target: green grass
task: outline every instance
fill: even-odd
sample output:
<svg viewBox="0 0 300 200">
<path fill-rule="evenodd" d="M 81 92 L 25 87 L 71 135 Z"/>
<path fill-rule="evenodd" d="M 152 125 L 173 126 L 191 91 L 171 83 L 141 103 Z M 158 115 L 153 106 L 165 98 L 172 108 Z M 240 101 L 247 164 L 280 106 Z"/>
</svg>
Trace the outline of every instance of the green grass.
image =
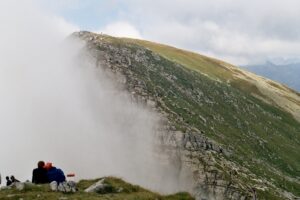
<svg viewBox="0 0 300 200">
<path fill-rule="evenodd" d="M 254 84 L 251 83 L 240 79 L 234 78 L 232 71 L 223 66 L 230 65 L 230 64 L 224 62 L 210 57 L 205 56 L 192 52 L 176 48 L 170 46 L 142 40 L 133 40 L 127 39 L 132 42 L 139 45 L 144 46 L 161 55 L 167 59 L 174 62 L 178 63 L 190 69 L 207 75 L 211 78 L 223 81 L 224 82 L 229 82 L 235 87 L 241 90 L 261 96 L 265 98 L 266 96 L 263 95 Z M 238 70 L 235 70 L 235 73 L 239 74 L 242 73 Z M 242 80 L 244 84 L 239 84 Z"/>
<path fill-rule="evenodd" d="M 153 199 L 162 200 L 191 200 L 195 199 L 187 193 L 183 192 L 177 194 L 169 195 L 164 196 L 141 187 L 136 185 L 132 185 L 118 178 L 110 177 L 105 178 L 105 183 L 110 185 L 114 191 L 106 194 L 89 193 L 85 193 L 84 189 L 101 179 L 89 180 L 83 180 L 78 183 L 78 187 L 79 191 L 75 193 L 71 194 L 66 194 L 59 192 L 51 192 L 48 184 L 43 185 L 39 185 L 27 186 L 24 191 L 17 191 L 16 189 L 4 190 L 0 190 L 0 199 L 9 199 L 13 200 L 28 199 L 33 200 L 37 199 L 50 200 L 56 200 L 66 198 L 69 200 L 118 200 L 125 200 L 123 199 L 132 200 L 155 200 Z M 116 192 L 120 188 L 124 189 L 120 192 Z"/>
<path fill-rule="evenodd" d="M 180 49 L 166 45 L 160 44 L 153 42 L 143 40 L 131 39 L 126 38 L 120 39 L 116 39 L 120 45 L 122 42 L 127 44 L 129 42 L 145 47 L 171 61 L 179 64 L 189 69 L 208 75 L 210 78 L 223 81 L 225 83 L 229 83 L 233 87 L 250 94 L 258 96 L 274 105 L 278 106 L 277 103 L 279 103 L 281 109 L 286 109 L 284 104 L 281 104 L 280 102 L 274 102 L 273 97 L 274 93 L 272 92 L 269 94 L 264 94 L 258 86 L 254 83 L 248 80 L 250 77 L 247 75 L 237 67 L 223 61 L 210 57 L 199 54 L 193 52 Z M 283 86 L 278 84 L 274 84 L 273 82 L 267 81 L 268 84 L 276 89 L 283 91 L 287 91 L 290 93 L 299 97 L 300 93 Z M 284 95 L 286 100 L 288 100 L 294 103 L 299 106 L 300 104 L 299 98 L 297 100 L 293 97 Z M 236 75 L 246 78 L 247 80 L 237 77 Z M 299 117 L 297 121 L 300 121 Z"/>
<path fill-rule="evenodd" d="M 232 74 L 226 68 L 222 66 L 223 62 L 215 59 L 191 52 L 183 50 L 169 46 L 152 42 L 141 40 L 132 40 L 128 39 L 132 42 L 139 45 L 144 46 L 159 54 L 163 56 L 169 60 L 180 64 L 190 69 L 209 75 L 212 77 L 217 78 L 221 80 L 225 80 L 231 78 L 232 78 Z"/>
</svg>

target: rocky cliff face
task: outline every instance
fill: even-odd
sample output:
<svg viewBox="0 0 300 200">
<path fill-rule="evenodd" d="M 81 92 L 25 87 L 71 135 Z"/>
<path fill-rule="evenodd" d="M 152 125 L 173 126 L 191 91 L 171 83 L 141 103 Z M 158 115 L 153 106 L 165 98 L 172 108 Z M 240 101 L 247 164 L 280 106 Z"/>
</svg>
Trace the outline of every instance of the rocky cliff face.
<svg viewBox="0 0 300 200">
<path fill-rule="evenodd" d="M 300 125 L 292 116 L 224 83 L 212 79 L 200 73 L 192 71 L 177 63 L 169 60 L 149 49 L 126 40 L 118 39 L 103 35 L 99 35 L 87 32 L 79 32 L 72 35 L 86 41 L 89 53 L 97 62 L 98 66 L 116 75 L 118 84 L 130 93 L 133 101 L 144 104 L 161 115 L 162 120 L 161 128 L 157 132 L 159 152 L 165 152 L 168 160 L 178 167 L 178 176 L 187 171 L 192 173 L 191 180 L 194 192 L 198 199 L 280 199 L 284 198 L 291 199 L 299 194 L 299 170 L 299 162 L 294 160 L 298 158 Z M 284 145 L 291 145 L 294 149 L 289 149 Z M 288 151 L 290 157 L 285 156 Z M 280 140 L 285 143 L 276 143 Z"/>
</svg>

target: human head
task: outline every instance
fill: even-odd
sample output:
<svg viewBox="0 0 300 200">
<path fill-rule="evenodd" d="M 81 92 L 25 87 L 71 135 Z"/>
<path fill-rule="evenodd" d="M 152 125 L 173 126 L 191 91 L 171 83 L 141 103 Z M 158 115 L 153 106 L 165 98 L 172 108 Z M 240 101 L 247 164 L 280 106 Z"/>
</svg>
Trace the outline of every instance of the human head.
<svg viewBox="0 0 300 200">
<path fill-rule="evenodd" d="M 53 164 L 49 162 L 45 164 L 44 168 L 47 170 L 51 169 L 53 166 L 51 165 Z"/>
<path fill-rule="evenodd" d="M 9 176 L 6 176 L 6 180 L 9 180 Z"/>
<path fill-rule="evenodd" d="M 45 162 L 43 161 L 39 161 L 37 165 L 38 165 L 38 168 L 44 168 L 45 164 Z"/>
</svg>

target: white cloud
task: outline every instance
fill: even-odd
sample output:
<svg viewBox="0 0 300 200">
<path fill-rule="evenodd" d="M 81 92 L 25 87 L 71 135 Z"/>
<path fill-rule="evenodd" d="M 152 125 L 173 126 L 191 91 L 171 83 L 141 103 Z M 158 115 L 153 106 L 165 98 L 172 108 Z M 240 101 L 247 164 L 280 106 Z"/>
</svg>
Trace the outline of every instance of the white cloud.
<svg viewBox="0 0 300 200">
<path fill-rule="evenodd" d="M 82 15 L 84 12 L 105 12 L 105 16 L 100 17 L 96 19 L 98 15 L 94 14 L 91 20 L 96 27 L 99 20 L 107 25 L 99 28 L 98 32 L 102 32 L 116 36 L 123 37 L 144 38 L 148 40 L 152 40 L 203 53 L 215 56 L 237 64 L 245 64 L 261 62 L 271 57 L 285 57 L 300 58 L 300 20 L 300 1 L 296 0 L 254 0 L 250 1 L 242 0 L 214 0 L 210 1 L 202 0 L 129 0 L 125 2 L 121 0 L 115 0 L 108 3 L 93 1 L 84 2 L 76 0 L 68 0 L 61 3 L 55 2 L 48 0 L 43 0 L 53 7 L 61 7 L 77 11 L 78 15 Z M 91 8 L 96 8 L 92 11 Z"/>
<path fill-rule="evenodd" d="M 209 54 L 227 60 L 236 64 L 244 64 L 260 62 L 270 57 L 300 57 L 300 23 L 300 1 L 296 0 L 267 0 L 263 1 L 257 0 L 250 1 L 242 0 L 217 0 L 213 1 L 199 0 L 166 0 L 162 1 L 154 0 L 128 0 L 123 14 L 120 15 L 120 18 L 127 21 L 139 29 L 143 37 L 149 40 L 153 40 L 200 52 Z"/>
<path fill-rule="evenodd" d="M 141 39 L 142 37 L 140 33 L 137 29 L 136 27 L 135 27 L 131 24 L 125 21 L 117 21 L 119 22 L 114 22 L 107 25 L 101 29 L 97 31 L 98 33 L 103 32 L 103 33 L 118 37 L 123 37 L 136 38 Z"/>
<path fill-rule="evenodd" d="M 48 16 L 49 23 L 52 23 L 54 27 L 55 26 L 57 27 L 56 29 L 58 33 L 62 35 L 67 36 L 71 34 L 76 31 L 79 31 L 80 29 L 77 25 L 67 22 L 65 19 L 59 16 L 50 16 L 49 18 Z"/>
</svg>

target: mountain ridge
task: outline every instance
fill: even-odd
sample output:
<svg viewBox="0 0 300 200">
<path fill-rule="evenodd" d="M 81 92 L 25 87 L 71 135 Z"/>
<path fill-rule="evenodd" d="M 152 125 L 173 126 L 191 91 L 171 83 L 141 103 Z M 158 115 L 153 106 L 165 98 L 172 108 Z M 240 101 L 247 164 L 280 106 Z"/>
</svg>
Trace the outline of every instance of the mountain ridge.
<svg viewBox="0 0 300 200">
<path fill-rule="evenodd" d="M 194 175 L 195 191 L 199 198 L 232 199 L 246 199 L 256 196 L 251 188 L 255 188 L 260 199 L 292 199 L 295 195 L 299 195 L 299 174 L 297 170 L 300 166 L 298 152 L 300 144 L 299 134 L 300 130 L 299 122 L 294 119 L 291 114 L 277 107 L 272 103 L 259 100 L 264 96 L 256 96 L 246 87 L 246 91 L 241 89 L 236 80 L 240 82 L 253 78 L 252 74 L 225 63 L 217 63 L 217 67 L 226 70 L 228 77 L 215 81 L 223 74 L 218 71 L 213 78 L 209 73 L 205 75 L 174 61 L 163 54 L 159 54 L 159 50 L 154 51 L 146 45 L 137 44 L 136 40 L 118 38 L 86 32 L 79 32 L 72 35 L 86 42 L 88 52 L 96 61 L 99 67 L 118 75 L 121 84 L 132 96 L 135 101 L 143 103 L 162 115 L 165 119 L 165 128 L 161 132 L 162 140 L 161 145 L 179 165 L 179 175 L 184 168 L 191 170 Z M 198 65 L 197 58 L 182 57 L 169 49 L 159 49 L 165 51 L 183 62 L 194 62 Z M 273 85 L 268 84 L 273 90 L 278 89 L 281 95 L 283 91 L 290 92 L 297 97 L 299 95 L 281 85 Z M 250 84 L 246 81 L 246 86 L 255 87 L 260 81 L 267 82 L 262 78 L 255 77 L 256 82 Z M 241 80 L 237 79 L 230 72 L 243 76 Z M 208 65 L 214 67 L 216 60 Z M 205 62 L 210 62 L 209 58 L 205 57 Z M 212 73 L 206 64 L 207 72 Z M 264 89 L 268 92 L 268 86 Z"/>
</svg>

